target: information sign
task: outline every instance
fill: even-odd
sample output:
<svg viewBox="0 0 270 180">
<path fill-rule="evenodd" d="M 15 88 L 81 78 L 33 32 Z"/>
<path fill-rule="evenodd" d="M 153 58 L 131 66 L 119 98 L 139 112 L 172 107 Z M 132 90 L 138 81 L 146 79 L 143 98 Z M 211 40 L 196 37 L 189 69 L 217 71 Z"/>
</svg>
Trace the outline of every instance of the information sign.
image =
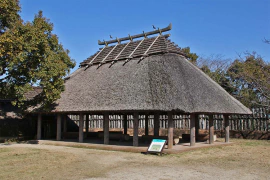
<svg viewBox="0 0 270 180">
<path fill-rule="evenodd" d="M 153 139 L 151 143 L 148 148 L 147 152 L 152 153 L 161 153 L 163 150 L 166 144 L 166 140 L 160 139 Z"/>
</svg>

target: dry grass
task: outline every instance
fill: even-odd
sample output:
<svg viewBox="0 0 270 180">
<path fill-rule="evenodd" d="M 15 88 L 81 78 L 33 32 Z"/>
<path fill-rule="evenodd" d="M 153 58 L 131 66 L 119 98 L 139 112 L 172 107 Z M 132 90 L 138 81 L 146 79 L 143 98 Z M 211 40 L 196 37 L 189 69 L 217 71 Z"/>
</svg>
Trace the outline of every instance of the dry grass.
<svg viewBox="0 0 270 180">
<path fill-rule="evenodd" d="M 181 178 L 184 179 L 268 179 L 270 167 L 270 141 L 246 140 L 239 140 L 235 139 L 233 144 L 228 146 L 205 148 L 179 154 L 167 155 L 166 156 L 144 155 L 137 153 L 133 153 L 76 148 L 56 146 L 19 144 L 7 145 L 0 145 L 0 179 L 87 179 L 89 178 L 96 179 L 177 179 Z"/>
<path fill-rule="evenodd" d="M 261 171 L 267 173 L 270 168 L 270 141 L 262 140 L 244 140 L 234 139 L 232 145 L 228 146 L 223 146 L 200 149 L 191 152 L 187 152 L 180 154 L 174 156 L 179 157 L 183 160 L 181 161 L 191 165 L 193 165 L 196 161 L 196 165 L 208 166 L 212 166 L 221 167 L 225 170 L 241 168 L 242 170 L 246 170 L 248 171 L 253 169 L 257 171 Z M 189 160 L 192 159 L 192 161 Z"/>
</svg>

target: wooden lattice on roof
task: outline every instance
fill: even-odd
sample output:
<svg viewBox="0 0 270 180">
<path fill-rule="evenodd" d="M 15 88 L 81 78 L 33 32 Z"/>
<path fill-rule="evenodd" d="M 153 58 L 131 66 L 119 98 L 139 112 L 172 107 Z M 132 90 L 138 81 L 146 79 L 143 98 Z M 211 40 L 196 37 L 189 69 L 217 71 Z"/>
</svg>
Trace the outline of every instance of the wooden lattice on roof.
<svg viewBox="0 0 270 180">
<path fill-rule="evenodd" d="M 97 52 L 81 63 L 80 66 L 87 66 L 97 64 L 101 65 L 105 63 L 111 62 L 113 63 L 120 60 L 129 60 L 136 57 L 144 57 L 155 54 L 166 53 L 171 52 L 180 54 L 184 55 L 180 48 L 168 39 L 169 35 L 170 34 L 162 35 L 162 32 L 167 31 L 171 29 L 171 23 L 169 26 L 163 29 L 150 32 L 141 34 L 140 35 L 130 36 L 130 41 L 121 45 L 120 43 L 128 38 L 124 38 L 108 41 L 103 42 L 99 41 L 99 44 L 107 46 L 102 48 Z M 152 35 L 155 33 L 159 33 L 159 35 L 153 37 L 147 38 L 147 35 Z M 139 38 L 143 36 L 145 38 L 135 41 L 132 40 L 135 38 Z M 114 43 L 119 42 L 116 45 L 108 46 L 109 43 Z"/>
</svg>

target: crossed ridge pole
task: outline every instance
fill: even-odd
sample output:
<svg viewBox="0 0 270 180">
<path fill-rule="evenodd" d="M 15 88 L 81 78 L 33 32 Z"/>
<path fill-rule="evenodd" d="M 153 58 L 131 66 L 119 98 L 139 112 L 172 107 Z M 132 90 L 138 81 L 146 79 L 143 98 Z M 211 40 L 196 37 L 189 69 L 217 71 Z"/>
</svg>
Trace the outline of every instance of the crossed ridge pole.
<svg viewBox="0 0 270 180">
<path fill-rule="evenodd" d="M 139 59 L 138 63 L 142 62 L 140 61 L 142 60 L 146 57 L 148 52 L 157 40 L 162 34 L 159 34 L 155 39 L 144 53 L 140 59 Z"/>
<path fill-rule="evenodd" d="M 160 29 L 159 28 L 156 30 L 144 33 L 143 31 L 143 33 L 131 36 L 130 35 L 127 37 L 117 39 L 119 38 L 117 38 L 113 40 L 105 41 L 106 40 L 102 41 L 98 40 L 98 44 L 101 45 L 106 45 L 114 43 L 121 43 L 123 41 L 131 40 L 132 42 L 132 40 L 137 38 L 146 37 L 150 35 L 157 34 L 161 34 L 163 32 L 170 31 L 172 28 L 172 24 L 170 23 L 167 27 Z"/>
<path fill-rule="evenodd" d="M 167 27 L 160 29 L 159 27 L 158 29 L 153 31 L 147 32 L 145 34 L 144 30 L 143 33 L 139 34 L 122 38 L 117 38 L 113 40 L 107 41 L 103 40 L 103 42 L 102 43 L 99 39 L 97 44 L 101 45 L 105 45 L 95 56 L 90 62 L 86 64 L 85 70 L 95 64 L 95 59 L 98 59 L 101 55 L 104 49 L 106 49 L 107 46 L 108 48 L 108 44 L 116 43 L 117 42 L 118 44 L 114 46 L 104 58 L 102 58 L 101 62 L 100 60 L 97 69 L 103 65 L 110 54 L 114 53 L 113 52 L 119 44 L 121 44 L 122 41 L 130 40 L 117 55 L 112 61 L 110 67 L 117 61 L 120 56 L 134 39 L 143 37 L 143 38 L 135 48 L 126 59 L 123 65 L 124 65 L 133 58 L 133 55 L 140 46 L 149 35 L 159 34 L 147 49 L 142 56 L 139 61 L 139 62 L 146 57 L 148 52 L 154 44 L 162 34 L 162 32 L 170 31 L 172 28 L 172 24 L 170 23 Z M 170 34 L 167 34 L 163 36 L 170 36 Z"/>
<path fill-rule="evenodd" d="M 98 54 L 102 54 L 100 53 L 108 46 L 106 46 L 102 48 L 99 52 L 87 65 L 85 69 L 85 70 L 89 68 L 89 67 L 93 65 L 93 63 L 92 62 L 100 55 Z"/>
<path fill-rule="evenodd" d="M 132 60 L 132 56 L 138 48 L 144 41 L 147 37 L 144 38 L 144 39 L 140 41 L 140 42 L 136 47 L 127 58 L 123 65 L 124 66 L 131 58 Z"/>
<path fill-rule="evenodd" d="M 103 66 L 101 65 L 105 63 L 104 62 L 107 58 L 113 51 L 118 45 L 118 44 L 114 46 L 111 51 L 107 54 L 105 58 L 102 59 L 104 60 L 102 60 L 97 68 L 97 69 L 101 66 Z"/>
<path fill-rule="evenodd" d="M 110 67 L 116 62 L 118 58 L 127 47 L 130 43 L 131 41 L 132 43 L 132 38 L 125 46 L 118 54 L 113 60 L 110 66 L 108 67 Z"/>
</svg>

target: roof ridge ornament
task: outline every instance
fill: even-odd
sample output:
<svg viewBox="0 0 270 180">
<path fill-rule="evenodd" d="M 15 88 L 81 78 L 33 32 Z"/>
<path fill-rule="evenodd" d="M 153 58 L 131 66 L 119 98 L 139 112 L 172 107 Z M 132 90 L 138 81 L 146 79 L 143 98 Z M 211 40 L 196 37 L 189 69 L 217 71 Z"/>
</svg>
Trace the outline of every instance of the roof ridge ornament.
<svg viewBox="0 0 270 180">
<path fill-rule="evenodd" d="M 130 34 L 128 34 L 129 36 L 130 41 L 133 41 L 132 36 L 131 38 Z"/>
<path fill-rule="evenodd" d="M 128 37 L 121 38 L 107 41 L 103 40 L 103 41 L 98 40 L 98 44 L 101 45 L 106 45 L 106 46 L 113 43 L 122 43 L 120 42 L 129 40 L 132 41 L 134 39 L 143 37 L 145 38 L 150 35 L 159 34 L 160 34 L 161 36 L 162 32 L 170 31 L 172 28 L 172 23 L 170 23 L 167 27 L 160 29 L 159 28 L 156 30 L 144 33 L 144 30 L 142 34 L 138 34 L 136 35 L 130 36 L 130 33 Z"/>
<path fill-rule="evenodd" d="M 159 34 L 162 35 L 162 30 L 161 32 L 160 28 L 158 28 Z"/>
<path fill-rule="evenodd" d="M 107 45 L 108 47 L 108 44 L 103 38 L 103 41 L 106 47 Z"/>
<path fill-rule="evenodd" d="M 143 31 L 144 38 L 147 38 L 147 36 L 145 32 Z"/>
</svg>

